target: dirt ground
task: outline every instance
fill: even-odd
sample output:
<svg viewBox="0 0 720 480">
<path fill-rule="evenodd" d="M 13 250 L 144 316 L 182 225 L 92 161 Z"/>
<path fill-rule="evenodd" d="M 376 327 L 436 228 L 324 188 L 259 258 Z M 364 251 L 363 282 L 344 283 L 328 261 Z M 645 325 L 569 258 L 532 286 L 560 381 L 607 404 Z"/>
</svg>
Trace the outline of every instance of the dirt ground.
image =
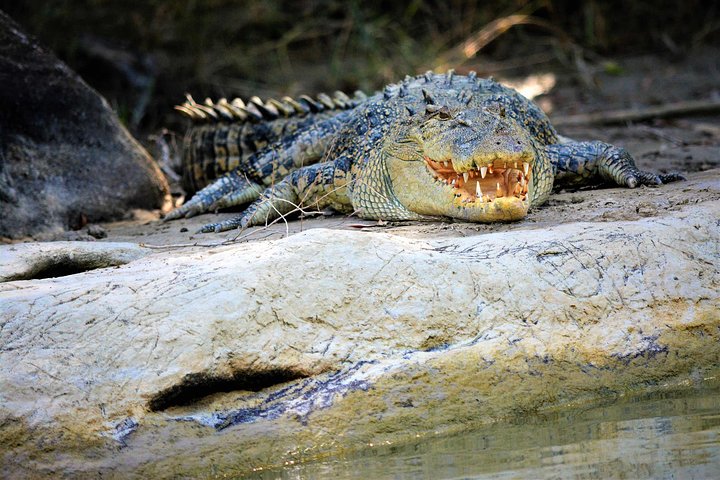
<svg viewBox="0 0 720 480">
<path fill-rule="evenodd" d="M 75 232 L 68 232 L 39 240 L 89 240 L 107 234 L 101 241 L 124 241 L 160 246 L 210 246 L 225 242 L 275 239 L 310 228 L 362 229 L 379 230 L 414 237 L 472 235 L 500 231 L 541 228 L 577 221 L 599 222 L 636 219 L 653 216 L 694 203 L 720 199 L 720 112 L 704 116 L 689 116 L 616 126 L 576 126 L 558 129 L 561 134 L 579 140 L 601 140 L 629 149 L 640 168 L 657 172 L 679 171 L 686 175 L 687 181 L 650 188 L 644 187 L 636 189 L 604 188 L 556 192 L 547 204 L 535 210 L 523 221 L 511 224 L 427 223 L 385 224 L 339 215 L 328 215 L 278 223 L 268 227 L 212 234 L 194 233 L 204 224 L 223 220 L 237 213 L 206 214 L 195 218 L 162 223 L 159 212 L 135 211 L 133 219 L 94 226 Z M 649 106 L 685 100 L 720 100 L 720 49 L 703 48 L 681 59 L 652 55 L 619 59 L 615 68 L 592 72 L 591 83 L 578 81 L 578 72 L 549 72 L 554 82 L 553 89 L 535 99 L 553 118 L 561 121 L 569 115 Z M 523 78 L 504 78 L 498 75 L 497 80 L 523 81 Z"/>
</svg>

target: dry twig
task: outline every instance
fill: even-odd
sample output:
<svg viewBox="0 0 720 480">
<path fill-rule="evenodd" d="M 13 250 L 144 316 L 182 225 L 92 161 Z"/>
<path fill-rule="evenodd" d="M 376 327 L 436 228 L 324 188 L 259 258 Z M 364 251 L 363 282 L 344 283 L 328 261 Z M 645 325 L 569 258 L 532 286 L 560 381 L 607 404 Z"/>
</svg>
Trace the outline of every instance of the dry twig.
<svg viewBox="0 0 720 480">
<path fill-rule="evenodd" d="M 451 67 L 463 64 L 464 62 L 473 57 L 484 47 L 514 26 L 521 25 L 534 25 L 550 31 L 561 40 L 570 44 L 574 43 L 566 33 L 552 24 L 542 19 L 530 15 L 520 14 L 516 14 L 497 19 L 489 23 L 468 38 L 460 44 L 450 49 L 437 57 L 435 68 L 438 70 L 445 70 Z"/>
<path fill-rule="evenodd" d="M 668 118 L 702 114 L 707 114 L 720 112 L 720 100 L 690 100 L 639 109 L 626 109 L 557 117 L 551 122 L 556 126 L 601 125 L 623 124 L 629 122 L 648 120 L 658 118 Z"/>
</svg>

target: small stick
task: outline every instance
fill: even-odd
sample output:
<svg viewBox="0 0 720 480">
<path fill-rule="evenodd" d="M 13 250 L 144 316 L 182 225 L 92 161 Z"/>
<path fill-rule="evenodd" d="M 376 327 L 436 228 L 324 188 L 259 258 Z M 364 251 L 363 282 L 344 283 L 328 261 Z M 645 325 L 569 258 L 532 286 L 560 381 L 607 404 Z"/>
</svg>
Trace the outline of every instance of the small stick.
<svg viewBox="0 0 720 480">
<path fill-rule="evenodd" d="M 657 118 L 668 118 L 720 112 L 720 100 L 690 100 L 639 109 L 627 109 L 557 117 L 552 120 L 553 125 L 560 126 L 601 125 L 622 124 L 628 122 L 647 120 Z"/>
</svg>

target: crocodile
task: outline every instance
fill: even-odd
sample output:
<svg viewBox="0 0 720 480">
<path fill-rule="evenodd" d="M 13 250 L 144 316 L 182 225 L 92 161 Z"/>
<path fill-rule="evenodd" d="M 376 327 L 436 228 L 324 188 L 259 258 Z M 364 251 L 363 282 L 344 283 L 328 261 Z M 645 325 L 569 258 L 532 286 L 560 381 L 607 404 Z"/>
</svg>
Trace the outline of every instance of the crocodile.
<svg viewBox="0 0 720 480">
<path fill-rule="evenodd" d="M 248 204 L 239 216 L 203 226 L 200 232 L 216 232 L 273 222 L 293 212 L 327 208 L 367 219 L 391 221 L 454 219 L 473 222 L 503 222 L 519 220 L 547 200 L 554 186 L 608 183 L 631 188 L 641 185 L 655 185 L 683 179 L 678 173 L 659 174 L 638 170 L 631 155 L 622 148 L 599 141 L 576 141 L 559 136 L 540 107 L 514 90 L 489 79 L 479 78 L 474 71 L 462 76 L 452 71 L 442 74 L 428 72 L 393 83 L 369 97 L 357 92 L 351 97 L 343 93 L 264 101 L 254 96 L 247 104 L 241 100 L 196 103 L 191 97 L 177 109 L 194 120 L 184 142 L 185 185 L 190 191 L 198 190 L 190 200 L 165 216 L 167 220 Z"/>
</svg>

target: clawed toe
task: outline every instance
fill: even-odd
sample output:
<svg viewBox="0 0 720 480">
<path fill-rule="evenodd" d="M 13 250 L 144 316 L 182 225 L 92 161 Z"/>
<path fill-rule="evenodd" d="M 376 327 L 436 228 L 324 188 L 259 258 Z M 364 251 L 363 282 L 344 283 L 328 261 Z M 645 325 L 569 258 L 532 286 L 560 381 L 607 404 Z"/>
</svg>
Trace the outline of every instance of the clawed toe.
<svg viewBox="0 0 720 480">
<path fill-rule="evenodd" d="M 236 229 L 242 227 L 242 217 L 236 217 L 231 219 L 216 223 L 207 224 L 202 227 L 197 233 L 217 233 L 230 230 Z"/>
<path fill-rule="evenodd" d="M 660 177 L 662 183 L 668 183 L 678 181 L 683 181 L 688 180 L 684 176 L 678 173 L 674 172 L 666 174 L 661 174 Z"/>
</svg>

